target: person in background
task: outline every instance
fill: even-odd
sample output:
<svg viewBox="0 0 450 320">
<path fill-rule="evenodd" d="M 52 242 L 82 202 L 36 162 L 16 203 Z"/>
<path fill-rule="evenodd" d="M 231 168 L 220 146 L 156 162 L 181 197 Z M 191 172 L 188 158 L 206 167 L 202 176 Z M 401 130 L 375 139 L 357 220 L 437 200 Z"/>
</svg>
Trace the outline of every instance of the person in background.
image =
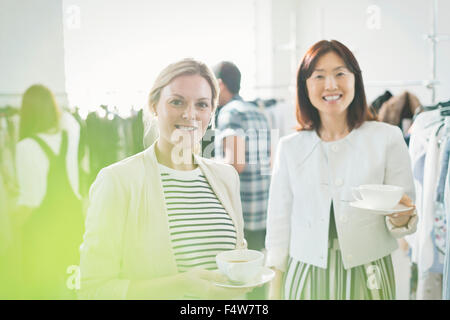
<svg viewBox="0 0 450 320">
<path fill-rule="evenodd" d="M 220 88 L 219 103 L 222 107 L 218 117 L 215 141 L 215 157 L 234 166 L 239 174 L 240 182 L 240 191 L 244 220 L 244 229 L 245 237 L 248 242 L 248 249 L 263 250 L 264 246 L 266 226 L 266 218 L 271 169 L 271 128 L 266 116 L 256 107 L 244 101 L 239 95 L 241 79 L 241 74 L 235 63 L 224 61 L 213 67 Z M 250 298 L 262 299 L 264 288 L 258 288 L 250 294 Z"/>
<path fill-rule="evenodd" d="M 269 298 L 277 299 L 395 299 L 395 285 L 391 254 L 397 247 L 396 239 L 415 232 L 417 224 L 414 205 L 414 185 L 410 160 L 407 147 L 400 128 L 374 120 L 368 109 L 361 72 L 356 59 L 348 48 L 336 40 L 328 41 L 323 40 L 313 45 L 304 55 L 297 74 L 297 118 L 299 125 L 298 132 L 282 138 L 278 148 L 272 176 L 269 199 L 266 242 L 267 254 L 267 265 L 275 269 L 276 275 L 271 284 Z M 401 203 L 411 207 L 409 211 L 385 216 L 374 214 L 367 210 L 354 208 L 349 205 L 352 200 L 352 188 L 363 184 L 384 184 L 402 186 L 405 191 Z"/>
<path fill-rule="evenodd" d="M 22 259 L 20 267 L 24 273 L 20 286 L 23 299 L 69 299 L 76 298 L 74 291 L 66 285 L 68 276 L 67 270 L 79 264 L 79 253 L 78 248 L 82 241 L 83 227 L 84 220 L 78 193 L 78 143 L 72 140 L 67 131 L 62 129 L 62 112 L 56 103 L 52 92 L 43 85 L 33 85 L 24 92 L 20 113 L 19 143 L 16 148 L 16 166 L 19 191 L 17 206 L 12 219 L 20 231 L 22 244 Z"/>
<path fill-rule="evenodd" d="M 146 142 L 152 144 L 146 150 L 101 170 L 90 190 L 90 202 L 86 222 L 86 230 L 81 248 L 81 285 L 79 297 L 83 299 L 184 299 L 189 298 L 212 299 L 228 299 L 240 297 L 250 289 L 222 288 L 213 283 L 227 280 L 216 271 L 215 255 L 223 251 L 246 247 L 243 230 L 243 221 L 240 200 L 238 174 L 232 166 L 220 163 L 198 156 L 201 139 L 216 110 L 218 95 L 217 81 L 209 68 L 201 62 L 186 58 L 164 68 L 156 79 L 149 96 L 149 110 L 153 115 L 153 121 L 148 122 L 158 128 L 145 130 L 152 135 Z"/>
<path fill-rule="evenodd" d="M 215 158 L 215 142 L 216 128 L 220 112 L 225 105 L 232 101 L 243 101 L 242 97 L 239 94 L 240 89 L 241 75 L 240 71 L 234 63 L 225 61 L 219 63 L 213 67 L 214 74 L 218 80 L 219 88 L 219 98 L 217 110 L 216 109 L 214 120 L 208 127 L 206 132 L 202 140 L 202 153 L 204 157 L 211 158 Z"/>
<path fill-rule="evenodd" d="M 266 211 L 270 181 L 270 141 L 270 127 L 265 115 L 252 105 L 244 101 L 239 95 L 241 76 L 240 71 L 234 63 L 225 61 L 218 64 L 213 69 L 218 80 L 220 89 L 219 102 L 221 106 L 221 112 L 217 119 L 217 130 L 215 141 L 216 158 L 233 165 L 239 174 L 241 185 L 240 191 L 244 218 L 244 230 L 249 249 L 260 250 L 264 248 Z"/>
</svg>

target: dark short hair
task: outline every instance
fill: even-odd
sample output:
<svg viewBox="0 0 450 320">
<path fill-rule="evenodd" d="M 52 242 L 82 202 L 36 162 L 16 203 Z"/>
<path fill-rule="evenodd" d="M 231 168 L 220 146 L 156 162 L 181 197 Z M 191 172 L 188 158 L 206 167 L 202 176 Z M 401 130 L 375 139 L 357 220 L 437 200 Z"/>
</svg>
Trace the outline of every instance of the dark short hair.
<svg viewBox="0 0 450 320">
<path fill-rule="evenodd" d="M 221 79 L 231 93 L 238 94 L 240 90 L 241 74 L 239 70 L 235 64 L 231 62 L 227 61 L 223 61 L 213 67 L 213 71 L 217 79 Z"/>
<path fill-rule="evenodd" d="M 56 102 L 53 93 L 45 86 L 37 84 L 38 85 L 33 85 L 27 89 L 23 96 L 20 112 L 20 118 L 19 135 L 20 140 L 34 135 L 38 133 L 42 133 L 54 128 L 59 128 L 60 123 L 61 111 Z"/>
<path fill-rule="evenodd" d="M 366 120 L 376 120 L 368 107 L 363 82 L 361 70 L 357 61 L 352 52 L 344 45 L 338 41 L 334 40 L 323 40 L 316 43 L 308 49 L 302 60 L 297 73 L 296 100 L 296 115 L 299 125 L 298 130 L 317 130 L 320 126 L 320 118 L 318 110 L 311 103 L 308 95 L 306 81 L 312 74 L 319 58 L 325 54 L 330 52 L 334 52 L 341 57 L 349 70 L 354 74 L 355 80 L 355 96 L 348 108 L 347 121 L 350 130 L 357 128 Z"/>
</svg>

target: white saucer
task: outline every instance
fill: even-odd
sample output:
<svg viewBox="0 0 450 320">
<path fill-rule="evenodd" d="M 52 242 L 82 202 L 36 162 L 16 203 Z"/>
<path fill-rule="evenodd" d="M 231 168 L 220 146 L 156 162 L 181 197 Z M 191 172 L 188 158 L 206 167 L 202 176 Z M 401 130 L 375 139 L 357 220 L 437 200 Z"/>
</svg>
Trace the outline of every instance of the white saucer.
<svg viewBox="0 0 450 320">
<path fill-rule="evenodd" d="M 243 284 L 234 284 L 230 282 L 224 283 L 220 283 L 216 282 L 215 285 L 220 287 L 233 288 L 249 288 L 258 286 L 263 284 L 272 280 L 275 275 L 275 272 L 271 269 L 267 267 L 263 267 L 262 271 L 252 280 L 247 283 Z M 216 271 L 219 272 L 221 271 Z"/>
<path fill-rule="evenodd" d="M 393 213 L 405 212 L 406 211 L 411 210 L 411 207 L 406 206 L 402 204 L 398 204 L 394 207 L 390 209 L 385 209 L 375 208 L 367 205 L 364 201 L 358 200 L 356 201 L 350 202 L 350 206 L 361 209 L 368 210 L 375 214 L 385 215 L 389 215 Z"/>
</svg>

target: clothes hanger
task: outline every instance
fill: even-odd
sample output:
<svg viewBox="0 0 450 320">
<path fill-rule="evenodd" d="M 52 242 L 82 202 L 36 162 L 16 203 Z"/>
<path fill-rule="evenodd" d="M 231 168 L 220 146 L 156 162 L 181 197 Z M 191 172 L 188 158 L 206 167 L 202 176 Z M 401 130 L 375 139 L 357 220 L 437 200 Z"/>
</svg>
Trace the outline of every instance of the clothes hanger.
<svg viewBox="0 0 450 320">
<path fill-rule="evenodd" d="M 446 101 L 448 102 L 441 102 L 433 106 L 430 106 L 424 107 L 423 111 L 425 112 L 427 111 L 431 111 L 439 109 L 441 111 L 439 112 L 440 118 L 437 120 L 435 120 L 431 122 L 424 126 L 424 130 L 425 129 L 429 128 L 437 124 L 443 122 L 444 118 L 450 115 L 450 101 Z M 436 134 L 438 134 L 441 127 L 439 127 Z M 417 115 L 415 113 L 413 122 L 414 121 Z"/>
<path fill-rule="evenodd" d="M 440 122 L 442 122 L 439 126 L 435 133 L 436 137 L 437 137 L 441 129 L 445 126 L 447 129 L 448 132 L 450 124 L 450 120 L 449 115 L 450 117 L 450 101 L 445 103 L 439 104 L 440 115 L 441 117 L 439 121 Z M 438 123 L 437 121 L 434 123 Z"/>
</svg>

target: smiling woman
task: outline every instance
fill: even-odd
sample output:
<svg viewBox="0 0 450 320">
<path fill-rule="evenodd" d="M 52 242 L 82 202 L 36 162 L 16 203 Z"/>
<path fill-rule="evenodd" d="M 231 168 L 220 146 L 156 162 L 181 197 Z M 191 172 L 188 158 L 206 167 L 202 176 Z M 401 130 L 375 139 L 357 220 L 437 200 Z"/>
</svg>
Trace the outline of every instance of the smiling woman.
<svg viewBox="0 0 450 320">
<path fill-rule="evenodd" d="M 308 50 L 300 66 L 297 79 L 297 119 L 301 129 L 316 130 L 321 127 L 322 115 L 327 114 L 321 111 L 329 110 L 334 113 L 339 114 L 345 118 L 350 130 L 359 127 L 364 121 L 375 119 L 368 109 L 361 70 L 358 63 L 353 55 L 348 48 L 335 40 L 329 41 L 324 40 L 317 43 Z M 337 95 L 339 96 L 337 100 L 331 101 L 326 101 L 332 99 L 324 97 L 329 96 L 333 97 Z M 333 107 L 331 110 L 327 107 Z"/>
<path fill-rule="evenodd" d="M 164 154 L 168 155 L 172 153 L 172 144 L 180 143 L 181 150 L 192 149 L 201 140 L 211 119 L 214 103 L 212 97 L 212 90 L 207 80 L 199 75 L 183 75 L 176 78 L 162 90 L 158 104 L 152 108 L 159 121 L 160 137 L 158 144 L 158 149 Z M 176 159 L 172 156 L 165 164 L 168 166 L 173 166 L 172 161 Z M 187 154 L 191 153 L 188 150 Z"/>
<path fill-rule="evenodd" d="M 396 238 L 415 232 L 417 220 L 413 203 L 414 189 L 411 166 L 408 150 L 399 128 L 375 121 L 368 110 L 360 68 L 352 52 L 340 42 L 323 40 L 313 45 L 304 56 L 297 74 L 297 117 L 300 127 L 299 132 L 284 138 L 280 141 L 272 175 L 269 200 L 266 243 L 268 264 L 276 269 L 277 275 L 272 283 L 270 297 L 277 298 L 283 296 L 288 299 L 395 299 L 395 285 L 391 254 L 397 247 Z M 348 195 L 353 188 L 365 184 L 381 184 L 401 186 L 406 192 L 400 202 L 411 208 L 401 217 L 371 216 L 368 223 L 366 210 L 350 208 Z M 373 278 L 374 269 L 377 275 Z"/>
<path fill-rule="evenodd" d="M 162 163 L 170 167 L 189 164 L 191 157 L 191 148 L 196 154 L 200 149 L 200 142 L 216 109 L 218 97 L 218 87 L 214 76 L 209 73 L 209 68 L 190 59 L 186 59 L 174 64 L 170 65 L 160 73 L 150 93 L 149 102 L 149 110 L 157 120 L 160 138 L 157 144 L 157 153 L 161 150 L 159 154 Z M 146 142 L 150 145 L 150 141 L 146 138 Z"/>
<path fill-rule="evenodd" d="M 214 75 L 204 63 L 189 58 L 167 66 L 159 75 L 150 93 L 149 108 L 158 118 L 159 138 L 146 150 L 136 155 L 103 169 L 92 186 L 83 245 L 81 247 L 81 297 L 89 299 L 137 299 L 216 298 L 227 299 L 239 297 L 250 290 L 222 288 L 214 285 L 214 281 L 227 281 L 216 270 L 215 256 L 222 251 L 246 247 L 243 232 L 243 221 L 239 190 L 239 176 L 233 167 L 196 156 L 194 149 L 202 137 L 217 105 L 218 86 Z"/>
</svg>

